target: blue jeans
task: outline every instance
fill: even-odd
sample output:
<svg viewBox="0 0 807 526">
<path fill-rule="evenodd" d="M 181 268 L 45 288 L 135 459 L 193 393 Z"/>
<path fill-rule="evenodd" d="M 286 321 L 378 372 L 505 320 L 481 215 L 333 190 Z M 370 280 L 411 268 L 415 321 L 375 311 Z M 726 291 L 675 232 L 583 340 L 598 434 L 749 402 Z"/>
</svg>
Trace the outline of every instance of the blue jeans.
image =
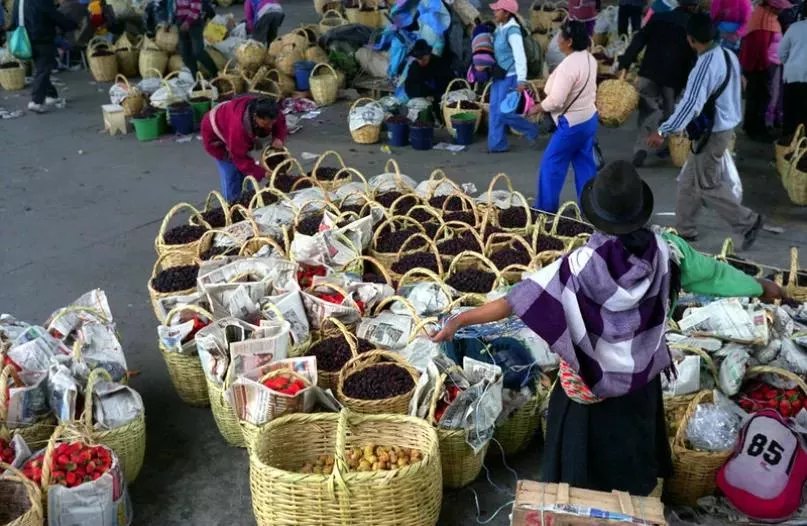
<svg viewBox="0 0 807 526">
<path fill-rule="evenodd" d="M 598 116 L 596 112 L 589 120 L 570 127 L 564 115 L 558 121 L 557 129 L 552 136 L 542 159 L 539 171 L 538 184 L 538 191 L 535 203 L 536 208 L 553 213 L 558 211 L 560 194 L 571 162 L 575 174 L 575 182 L 578 199 L 586 183 L 596 175 L 596 168 L 593 150 L 598 124 Z"/>
<path fill-rule="evenodd" d="M 219 172 L 221 183 L 221 192 L 224 198 L 228 203 L 232 203 L 240 196 L 244 179 L 244 175 L 240 173 L 233 163 L 229 161 L 216 160 L 217 167 Z"/>
<path fill-rule="evenodd" d="M 538 137 L 538 126 L 517 115 L 511 114 L 503 114 L 500 110 L 500 102 L 517 86 L 517 80 L 515 74 L 500 80 L 495 80 L 491 86 L 488 131 L 488 148 L 490 152 L 503 152 L 509 149 L 507 138 L 507 126 L 523 134 L 532 141 Z"/>
</svg>

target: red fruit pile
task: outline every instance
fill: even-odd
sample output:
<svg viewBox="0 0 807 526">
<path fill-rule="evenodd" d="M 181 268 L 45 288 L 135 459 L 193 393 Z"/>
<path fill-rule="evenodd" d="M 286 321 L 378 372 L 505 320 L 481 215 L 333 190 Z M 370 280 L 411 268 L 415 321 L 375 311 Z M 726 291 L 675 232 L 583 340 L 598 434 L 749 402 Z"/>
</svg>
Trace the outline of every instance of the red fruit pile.
<svg viewBox="0 0 807 526">
<path fill-rule="evenodd" d="M 198 315 L 194 315 L 192 318 L 193 323 L 193 327 L 191 331 L 182 341 L 183 344 L 191 341 L 200 330 L 205 327 L 211 322 L 203 319 Z"/>
<path fill-rule="evenodd" d="M 302 288 L 309 288 L 313 283 L 313 278 L 316 276 L 324 276 L 327 274 L 325 267 L 319 266 L 313 266 L 301 264 L 297 273 L 297 280 Z"/>
<path fill-rule="evenodd" d="M 15 453 L 11 443 L 1 438 L 0 439 L 0 461 L 5 462 L 3 463 L 11 464 L 15 457 Z"/>
<path fill-rule="evenodd" d="M 51 463 L 51 473 L 50 480 L 52 484 L 58 484 L 71 488 L 98 479 L 112 467 L 112 458 L 109 450 L 102 446 L 87 446 L 77 442 L 73 443 L 63 443 L 55 447 Z M 44 452 L 25 463 L 22 470 L 23 474 L 37 484 L 41 484 L 42 470 L 44 459 Z"/>
<path fill-rule="evenodd" d="M 460 390 L 458 386 L 454 385 L 455 386 L 447 386 L 443 397 L 438 402 L 435 412 L 435 421 L 439 422 L 446 410 L 456 399 L 459 396 Z"/>
<path fill-rule="evenodd" d="M 290 395 L 295 395 L 306 387 L 305 383 L 301 379 L 294 378 L 289 375 L 278 375 L 264 380 L 263 385 L 277 392 Z"/>
<path fill-rule="evenodd" d="M 341 305 L 344 300 L 344 296 L 341 293 L 335 292 L 330 293 L 326 292 L 316 292 L 315 296 L 325 301 L 339 305 Z"/>
<path fill-rule="evenodd" d="M 763 382 L 756 381 L 752 383 L 747 384 L 743 391 L 739 396 L 739 405 L 747 412 L 755 412 L 759 410 L 767 408 L 774 409 L 779 412 L 782 416 L 787 417 L 795 416 L 803 407 L 807 406 L 807 396 L 798 388 L 786 390 L 774 387 Z"/>
</svg>

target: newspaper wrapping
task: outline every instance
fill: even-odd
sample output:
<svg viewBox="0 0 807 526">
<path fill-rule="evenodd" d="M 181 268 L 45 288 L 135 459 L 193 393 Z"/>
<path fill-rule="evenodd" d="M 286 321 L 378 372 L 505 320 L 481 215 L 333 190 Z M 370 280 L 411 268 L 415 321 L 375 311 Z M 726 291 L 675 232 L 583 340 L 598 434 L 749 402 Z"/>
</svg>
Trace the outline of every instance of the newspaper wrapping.
<svg viewBox="0 0 807 526">
<path fill-rule="evenodd" d="M 76 414 L 76 400 L 81 389 L 81 387 L 71 372 L 65 365 L 59 364 L 53 364 L 49 370 L 47 386 L 48 386 L 48 397 L 49 405 L 59 422 L 69 422 L 75 420 Z"/>
<path fill-rule="evenodd" d="M 195 337 L 197 348 L 205 375 L 210 380 L 219 385 L 223 384 L 228 369 L 230 365 L 230 351 L 229 347 L 232 342 L 240 342 L 246 339 L 255 331 L 256 327 L 236 318 L 230 318 L 217 320 L 200 330 Z"/>
<path fill-rule="evenodd" d="M 102 321 L 108 322 L 112 322 L 112 315 L 110 310 L 105 292 L 100 289 L 94 289 L 84 294 L 75 301 L 66 307 L 58 310 L 51 314 L 44 325 L 49 326 L 54 335 L 64 337 L 70 334 L 74 330 L 88 321 L 99 321 L 97 316 L 91 312 L 96 312 L 102 316 Z M 71 311 L 71 308 L 83 307 L 92 311 L 82 310 Z M 65 311 L 53 324 L 52 321 L 59 313 Z"/>
<path fill-rule="evenodd" d="M 487 204 L 489 200 L 495 208 L 507 209 L 514 206 L 523 208 L 525 205 L 523 198 L 520 194 L 514 194 L 508 191 L 502 190 L 493 190 L 482 194 L 475 200 L 479 204 Z"/>
<path fill-rule="evenodd" d="M 59 341 L 48 334 L 40 327 L 33 327 L 27 330 L 19 341 L 41 331 L 41 335 L 33 339 L 11 347 L 6 353 L 6 358 L 24 372 L 46 372 L 57 356 L 64 360 L 68 360 L 71 355 L 71 350 Z"/>
<path fill-rule="evenodd" d="M 699 348 L 710 353 L 720 350 L 723 346 L 723 342 L 716 338 L 704 337 L 688 336 L 677 333 L 669 332 L 664 335 L 668 343 L 673 343 L 685 346 L 690 346 Z"/>
<path fill-rule="evenodd" d="M 351 297 L 345 297 L 341 304 L 332 303 L 321 298 L 315 295 L 318 290 L 321 291 L 327 287 L 327 285 L 316 285 L 311 288 L 312 292 L 305 291 L 301 291 L 304 306 L 311 325 L 314 329 L 319 330 L 324 320 L 330 317 L 337 319 L 346 325 L 350 326 L 357 322 L 361 317 L 361 313 L 358 307 Z"/>
<path fill-rule="evenodd" d="M 526 386 L 518 390 L 503 388 L 502 391 L 502 410 L 497 419 L 497 423 L 502 423 L 506 421 L 512 413 L 519 409 L 531 399 L 535 394 Z"/>
<path fill-rule="evenodd" d="M 290 324 L 286 321 L 271 321 L 263 324 L 255 330 L 250 339 L 230 343 L 229 349 L 230 353 L 230 364 L 225 379 L 225 386 L 231 385 L 236 378 L 247 375 L 250 371 L 260 370 L 264 366 L 273 361 L 286 358 L 290 347 Z"/>
<path fill-rule="evenodd" d="M 163 348 L 167 352 L 175 352 L 191 356 L 197 354 L 196 345 L 194 339 L 191 339 L 185 343 L 181 343 L 192 333 L 194 326 L 194 320 L 188 321 L 169 326 L 163 325 L 158 326 L 158 337 Z"/>
<path fill-rule="evenodd" d="M 294 220 L 294 213 L 292 209 L 279 203 L 274 203 L 269 205 L 253 210 L 253 218 L 260 230 L 276 240 L 283 240 L 284 229 L 292 224 Z"/>
<path fill-rule="evenodd" d="M 324 212 L 322 221 L 320 227 L 320 231 L 335 231 L 345 236 L 350 242 L 352 246 L 363 250 L 368 248 L 372 239 L 373 231 L 373 226 L 383 218 L 383 210 L 371 206 L 370 215 L 356 219 L 343 226 L 339 226 L 339 217 L 328 211 Z"/>
<path fill-rule="evenodd" d="M 377 283 L 363 282 L 354 282 L 347 285 L 346 289 L 351 297 L 362 302 L 364 306 L 363 313 L 371 312 L 379 302 L 390 296 L 394 295 L 394 290 L 390 285 Z M 317 283 L 317 276 L 313 282 Z M 405 314 L 409 315 L 408 310 Z"/>
<path fill-rule="evenodd" d="M 106 430 L 118 428 L 135 420 L 144 410 L 144 405 L 141 396 L 133 389 L 127 386 L 112 382 L 100 381 L 95 386 L 93 393 L 93 418 L 95 422 L 95 430 Z"/>
<path fill-rule="evenodd" d="M 419 316 L 424 317 L 433 316 L 443 312 L 450 304 L 452 299 L 440 285 L 433 282 L 424 281 L 406 285 L 399 290 L 399 294 L 410 302 Z M 396 301 L 391 305 L 390 310 L 398 314 L 403 314 L 409 312 L 407 308 L 400 301 Z"/>
<path fill-rule="evenodd" d="M 668 396 L 675 396 L 689 394 L 700 390 L 701 378 L 700 380 L 701 357 L 697 355 L 686 355 L 682 353 L 671 350 L 673 355 L 677 375 L 661 375 L 663 393 Z"/>
<path fill-rule="evenodd" d="M 207 310 L 208 308 L 206 296 L 201 292 L 196 291 L 191 294 L 183 295 L 160 297 L 157 301 L 157 309 L 159 312 L 158 320 L 164 320 L 173 309 L 181 305 L 191 305 L 201 307 Z"/>
<path fill-rule="evenodd" d="M 114 452 L 110 449 L 113 460 L 111 469 L 97 479 L 72 488 L 55 484 L 48 487 L 47 494 L 48 526 L 128 526 L 132 521 L 132 506 L 118 459 Z"/>
<path fill-rule="evenodd" d="M 9 314 L 4 313 L 0 315 L 0 345 L 10 345 L 32 325 L 18 320 Z"/>
<path fill-rule="evenodd" d="M 32 453 L 27 443 L 21 434 L 15 434 L 10 441 L 10 447 L 12 448 L 14 456 L 10 464 L 11 466 L 21 470 L 23 466 L 31 456 Z"/>
<path fill-rule="evenodd" d="M 123 349 L 117 337 L 114 323 L 105 324 L 91 321 L 83 324 L 77 330 L 77 340 L 82 343 L 78 359 L 73 360 L 73 373 L 80 379 L 87 379 L 91 370 L 100 367 L 106 370 L 115 381 L 122 381 L 126 374 L 127 366 Z"/>
<path fill-rule="evenodd" d="M 272 397 L 289 398 L 303 397 L 303 411 L 308 412 L 312 410 L 317 400 L 315 393 L 317 378 L 316 359 L 312 356 L 278 360 L 265 364 L 259 368 L 251 370 L 235 379 L 231 386 L 225 393 L 226 398 L 234 409 L 238 418 L 256 425 L 261 425 L 286 413 L 276 411 L 277 407 L 272 402 Z M 274 370 L 287 369 L 299 374 L 308 380 L 312 387 L 308 387 L 293 395 L 277 392 L 260 383 L 260 378 Z"/>
<path fill-rule="evenodd" d="M 746 370 L 750 357 L 745 347 L 738 344 L 729 344 L 720 351 L 719 354 L 725 356 L 722 361 L 718 373 L 718 381 L 721 391 L 729 396 L 733 396 L 739 392 Z"/>
<path fill-rule="evenodd" d="M 284 320 L 288 322 L 290 326 L 291 335 L 294 345 L 300 345 L 307 339 L 310 333 L 310 328 L 300 292 L 299 290 L 291 291 L 275 296 L 266 297 L 261 300 L 261 310 L 265 316 L 271 319 L 275 316 L 271 309 L 267 307 L 267 303 L 271 303 L 279 310 L 282 315 Z M 264 324 L 266 320 L 262 320 L 259 324 Z"/>
<path fill-rule="evenodd" d="M 736 297 L 712 302 L 703 307 L 691 309 L 678 323 L 682 333 L 703 336 L 709 336 L 733 342 L 752 344 L 766 344 L 769 339 L 769 332 L 764 308 L 758 304 L 753 304 L 745 308 Z"/>
<path fill-rule="evenodd" d="M 8 391 L 8 403 L 7 424 L 11 429 L 32 423 L 50 411 L 48 404 L 47 373 L 33 373 L 29 379 L 34 381 L 28 384 L 11 386 Z"/>
<path fill-rule="evenodd" d="M 405 347 L 413 328 L 413 319 L 408 315 L 396 314 L 388 311 L 384 311 L 374 317 L 366 317 L 361 319 L 357 328 L 357 335 L 358 337 L 369 341 L 379 348 L 397 350 Z"/>
<path fill-rule="evenodd" d="M 340 229 L 321 231 L 312 236 L 310 236 L 296 232 L 290 248 L 290 255 L 294 260 L 308 265 L 323 266 L 330 268 L 341 268 L 352 260 L 361 255 L 361 235 L 354 235 L 352 239 Z"/>
</svg>

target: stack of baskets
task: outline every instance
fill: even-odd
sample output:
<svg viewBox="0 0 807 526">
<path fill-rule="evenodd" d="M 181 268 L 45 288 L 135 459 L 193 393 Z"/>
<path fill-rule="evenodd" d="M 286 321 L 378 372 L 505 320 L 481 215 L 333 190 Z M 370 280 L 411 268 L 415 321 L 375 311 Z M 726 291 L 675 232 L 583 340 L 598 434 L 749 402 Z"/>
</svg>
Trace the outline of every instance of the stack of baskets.
<svg viewBox="0 0 807 526">
<path fill-rule="evenodd" d="M 267 50 L 265 44 L 254 40 L 248 40 L 236 48 L 235 53 L 235 58 L 240 70 L 248 72 L 254 72 L 264 64 L 267 54 Z"/>
<path fill-rule="evenodd" d="M 333 29 L 349 23 L 342 15 L 339 11 L 331 9 L 327 11 L 323 14 L 319 24 L 320 31 L 324 34 Z"/>
<path fill-rule="evenodd" d="M 385 19 L 384 14 L 377 4 L 360 0 L 356 0 L 356 6 L 346 8 L 345 13 L 347 18 L 350 23 L 363 25 L 375 29 L 383 27 L 385 23 Z"/>
<path fill-rule="evenodd" d="M 146 37 L 142 41 L 138 61 L 139 70 L 141 77 L 146 78 L 151 77 L 151 71 L 156 71 L 160 76 L 165 72 L 168 62 L 168 54 L 163 50 L 152 40 Z"/>
<path fill-rule="evenodd" d="M 114 81 L 118 73 L 118 63 L 115 51 L 111 44 L 105 40 L 99 37 L 95 37 L 87 44 L 87 59 L 93 78 L 98 82 L 109 82 Z"/>
<path fill-rule="evenodd" d="M 159 48 L 169 55 L 177 52 L 179 41 L 179 33 L 177 27 L 172 25 L 160 24 L 156 30 L 154 41 Z"/>
</svg>

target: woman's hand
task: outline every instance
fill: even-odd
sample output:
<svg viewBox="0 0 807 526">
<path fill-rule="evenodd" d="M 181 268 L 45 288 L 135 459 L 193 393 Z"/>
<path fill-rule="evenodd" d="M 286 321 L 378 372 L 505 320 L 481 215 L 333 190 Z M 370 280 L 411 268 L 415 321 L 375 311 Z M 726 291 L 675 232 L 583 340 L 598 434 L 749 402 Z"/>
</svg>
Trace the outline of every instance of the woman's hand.
<svg viewBox="0 0 807 526">
<path fill-rule="evenodd" d="M 526 83 L 520 83 L 516 86 L 515 90 L 520 93 L 524 91 L 525 90 L 527 86 Z"/>
<path fill-rule="evenodd" d="M 763 289 L 763 294 L 758 298 L 765 303 L 772 303 L 777 300 L 781 300 L 785 299 L 785 294 L 781 287 L 773 281 L 765 279 L 757 279 Z"/>
<path fill-rule="evenodd" d="M 430 337 L 432 342 L 439 343 L 453 339 L 455 332 L 461 328 L 461 324 L 459 321 L 458 316 L 453 316 L 448 319 L 442 329 L 437 333 Z"/>
<path fill-rule="evenodd" d="M 282 150 L 284 147 L 284 142 L 279 139 L 274 139 L 272 142 L 271 147 L 276 150 Z"/>
<path fill-rule="evenodd" d="M 543 109 L 539 102 L 537 105 L 536 103 L 533 107 L 532 106 L 528 112 L 528 116 L 533 116 L 535 115 L 543 112 Z"/>
</svg>

